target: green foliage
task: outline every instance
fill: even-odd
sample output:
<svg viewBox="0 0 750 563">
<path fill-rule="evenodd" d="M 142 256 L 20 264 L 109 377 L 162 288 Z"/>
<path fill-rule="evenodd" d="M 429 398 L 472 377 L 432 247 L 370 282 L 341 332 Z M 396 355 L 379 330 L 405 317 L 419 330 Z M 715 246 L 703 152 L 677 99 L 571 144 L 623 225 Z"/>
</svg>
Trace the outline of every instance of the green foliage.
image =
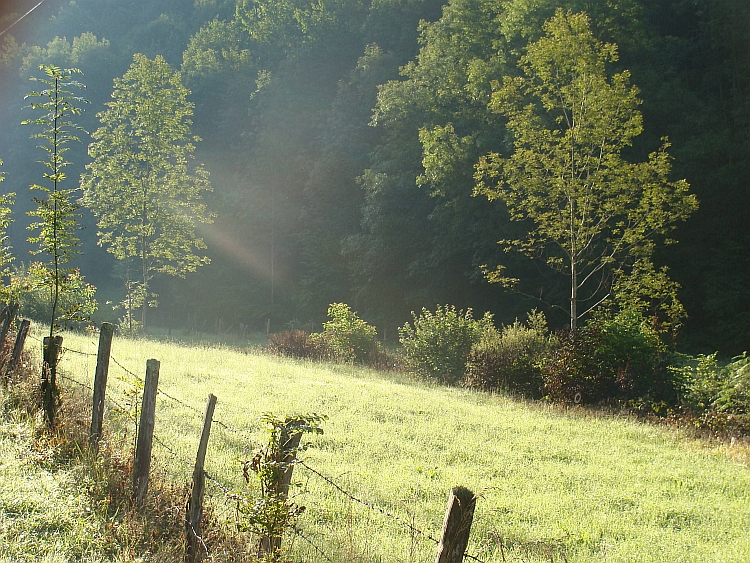
<svg viewBox="0 0 750 563">
<path fill-rule="evenodd" d="M 247 484 L 251 485 L 251 471 L 256 475 L 259 489 L 259 496 L 254 502 L 240 498 L 237 503 L 239 528 L 254 534 L 258 540 L 258 555 L 266 557 L 269 561 L 281 561 L 284 553 L 281 547 L 282 537 L 294 530 L 298 519 L 306 508 L 289 500 L 288 493 L 290 482 L 284 475 L 293 470 L 294 465 L 299 461 L 298 454 L 306 449 L 306 445 L 299 444 L 302 437 L 306 433 L 323 434 L 321 423 L 328 419 L 325 415 L 311 414 L 290 416 L 282 419 L 270 414 L 264 414 L 260 421 L 270 425 L 268 443 L 255 451 L 253 458 L 243 463 L 243 475 Z"/>
<path fill-rule="evenodd" d="M 85 281 L 79 270 L 71 268 L 65 270 L 64 276 L 59 277 L 59 299 L 55 306 L 54 283 L 54 272 L 43 263 L 33 262 L 26 267 L 22 265 L 11 272 L 9 290 L 14 300 L 18 301 L 21 314 L 39 322 L 49 321 L 54 305 L 56 309 L 56 324 L 66 328 L 75 327 L 80 323 L 88 321 L 98 308 L 98 304 L 95 298 L 96 287 Z"/>
<path fill-rule="evenodd" d="M 46 48 L 35 46 L 28 48 L 28 52 L 24 55 L 21 66 L 21 74 L 26 74 L 43 65 L 72 65 L 76 67 L 82 67 L 96 59 L 103 59 L 109 52 L 110 42 L 102 37 L 100 42 L 92 32 L 85 32 L 73 38 L 72 44 L 65 38 L 56 37 L 47 44 Z"/>
<path fill-rule="evenodd" d="M 523 237 L 499 241 L 508 250 L 516 250 L 530 257 L 543 257 L 549 267 L 570 279 L 570 327 L 575 331 L 577 322 L 610 296 L 613 273 L 628 269 L 634 260 L 651 258 L 657 237 L 664 239 L 678 221 L 684 221 L 698 206 L 686 180 L 670 182 L 671 161 L 667 141 L 643 163 L 630 163 L 622 158 L 622 151 L 630 146 L 643 129 L 637 88 L 631 85 L 628 70 L 608 76 L 606 65 L 618 61 L 617 46 L 594 39 L 587 15 L 560 11 L 544 25 L 545 36 L 529 45 L 519 64 L 522 76 L 505 76 L 502 85 L 496 82 L 489 108 L 507 118 L 507 130 L 513 134 L 513 153 L 506 158 L 491 152 L 477 163 L 475 193 L 505 202 L 513 221 L 528 222 L 530 229 Z M 489 279 L 512 286 L 519 281 L 505 276 L 502 268 L 488 274 Z"/>
<path fill-rule="evenodd" d="M 473 318 L 471 308 L 465 311 L 457 310 L 453 305 L 438 305 L 434 313 L 424 308 L 419 316 L 412 312 L 413 326 L 408 323 L 399 328 L 399 339 L 402 346 L 402 355 L 407 368 L 424 377 L 448 384 L 457 384 L 464 375 L 467 359 L 473 346 L 480 341 L 484 334 L 495 330 L 491 313 L 486 313 L 480 321 Z"/>
<path fill-rule="evenodd" d="M 42 141 L 40 147 L 46 153 L 47 159 L 42 162 L 48 170 L 44 175 L 49 185 L 34 184 L 29 188 L 42 192 L 43 196 L 32 198 L 38 207 L 28 213 L 37 220 L 27 228 L 37 233 L 27 239 L 39 247 L 33 254 L 47 254 L 49 262 L 45 266 L 31 270 L 37 274 L 37 283 L 49 284 L 51 299 L 49 322 L 50 338 L 58 321 L 58 306 L 61 294 L 69 287 L 67 278 L 78 276 L 69 268 L 62 267 L 73 260 L 78 253 L 79 240 L 76 235 L 78 229 L 79 207 L 76 201 L 77 189 L 63 189 L 60 185 L 66 178 L 64 168 L 70 164 L 65 158 L 70 143 L 81 141 L 73 132 L 80 129 L 70 118 L 80 114 L 82 110 L 75 104 L 86 103 L 84 99 L 73 95 L 70 88 L 83 88 L 82 84 L 71 79 L 73 75 L 81 72 L 77 69 L 66 69 L 44 64 L 40 67 L 48 78 L 30 78 L 46 87 L 39 91 L 30 92 L 26 97 L 43 101 L 29 103 L 30 109 L 43 111 L 42 117 L 21 122 L 40 126 L 42 131 L 31 136 Z"/>
<path fill-rule="evenodd" d="M 560 345 L 543 364 L 544 395 L 553 401 L 594 403 L 614 399 L 622 401 L 640 401 L 655 405 L 661 404 L 676 405 L 682 387 L 680 378 L 669 367 L 674 359 L 660 339 L 659 332 L 653 327 L 653 320 L 633 311 L 622 311 L 614 315 L 597 314 L 575 333 L 571 332 L 560 336 Z"/>
<path fill-rule="evenodd" d="M 499 331 L 494 329 L 485 331 L 479 341 L 473 345 L 466 366 L 466 375 L 463 383 L 469 387 L 491 390 L 499 389 L 530 398 L 541 398 L 543 384 L 542 365 L 557 346 L 557 339 L 549 333 L 544 315 L 540 312 L 534 311 L 529 313 L 527 323 L 522 323 L 517 320 L 512 324 L 504 327 Z"/>
<path fill-rule="evenodd" d="M 7 278 L 10 272 L 9 267 L 14 258 L 11 252 L 11 248 L 8 243 L 9 238 L 6 232 L 12 221 L 10 207 L 14 202 L 16 193 L 8 193 L 6 194 L 0 194 L 0 301 L 7 303 L 10 301 L 9 289 L 6 284 Z M 4 173 L 0 172 L 0 183 L 4 180 Z M 0 158 L 0 166 L 4 162 Z"/>
<path fill-rule="evenodd" d="M 314 342 L 318 342 L 322 348 L 328 350 L 331 357 L 341 361 L 350 361 L 367 364 L 378 354 L 379 348 L 376 329 L 358 316 L 356 312 L 352 311 L 349 305 L 342 303 L 333 303 L 329 306 L 328 313 L 329 320 L 324 323 L 322 332 L 311 336 Z"/>
<path fill-rule="evenodd" d="M 189 168 L 198 138 L 190 135 L 193 104 L 186 99 L 190 91 L 182 85 L 179 73 L 173 70 L 160 55 L 153 60 L 137 53 L 128 71 L 114 82 L 113 101 L 107 103 L 108 109 L 97 115 L 103 125 L 93 133 L 94 142 L 89 146 L 89 155 L 93 158 L 81 180 L 84 191 L 83 203 L 98 217 L 99 242 L 119 260 L 137 260 L 140 280 L 139 290 L 148 294 L 141 307 L 142 314 L 141 323 L 145 328 L 145 309 L 155 295 L 149 291 L 149 283 L 157 272 L 182 277 L 210 261 L 207 257 L 195 254 L 207 247 L 196 233 L 197 223 L 211 223 L 212 217 L 201 197 L 211 189 L 207 171 L 200 165 Z M 129 295 L 128 302 L 135 300 Z"/>
<path fill-rule="evenodd" d="M 745 353 L 725 365 L 720 365 L 715 354 L 697 356 L 693 361 L 675 371 L 686 380 L 685 403 L 697 416 L 698 424 L 716 432 L 746 435 L 750 432 L 750 358 Z"/>
</svg>

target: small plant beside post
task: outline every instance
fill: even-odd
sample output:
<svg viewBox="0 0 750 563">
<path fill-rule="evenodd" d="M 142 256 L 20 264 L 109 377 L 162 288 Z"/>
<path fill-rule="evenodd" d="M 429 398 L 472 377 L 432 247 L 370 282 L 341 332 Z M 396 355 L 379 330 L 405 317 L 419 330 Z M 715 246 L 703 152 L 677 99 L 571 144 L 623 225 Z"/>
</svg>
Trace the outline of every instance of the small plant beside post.
<svg viewBox="0 0 750 563">
<path fill-rule="evenodd" d="M 105 322 L 101 326 L 93 393 L 92 408 L 92 419 L 89 438 L 92 449 L 97 453 L 102 432 L 105 398 L 111 347 L 114 329 L 113 325 Z"/>
<path fill-rule="evenodd" d="M 260 486 L 261 498 L 254 501 L 240 500 L 237 506 L 240 518 L 238 522 L 240 527 L 258 536 L 258 555 L 268 561 L 282 561 L 282 552 L 281 545 L 284 534 L 293 529 L 304 508 L 288 501 L 288 495 L 293 468 L 297 460 L 297 454 L 305 448 L 299 445 L 302 433 L 323 433 L 319 425 L 326 417 L 313 413 L 308 415 L 299 415 L 281 419 L 269 414 L 264 415 L 260 420 L 271 425 L 268 445 L 257 449 L 253 458 L 244 463 L 243 470 L 244 478 L 249 484 L 251 471 L 257 474 Z"/>
<path fill-rule="evenodd" d="M 468 543 L 476 502 L 476 496 L 468 489 L 464 487 L 453 487 L 449 496 L 448 505 L 445 517 L 442 534 L 435 563 L 462 563 Z"/>
<path fill-rule="evenodd" d="M 136 446 L 133 473 L 134 500 L 137 507 L 141 507 L 147 491 L 150 468 L 152 446 L 155 418 L 155 408 L 159 374 L 160 362 L 154 359 L 148 359 L 147 364 L 145 382 L 143 394 L 140 422 Z"/>
</svg>

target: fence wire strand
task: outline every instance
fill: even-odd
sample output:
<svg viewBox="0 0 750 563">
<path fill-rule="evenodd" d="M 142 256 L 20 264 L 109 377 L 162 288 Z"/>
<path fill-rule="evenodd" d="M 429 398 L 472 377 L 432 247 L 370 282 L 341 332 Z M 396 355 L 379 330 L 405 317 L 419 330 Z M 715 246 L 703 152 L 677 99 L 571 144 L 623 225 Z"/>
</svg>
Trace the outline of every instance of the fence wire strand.
<svg viewBox="0 0 750 563">
<path fill-rule="evenodd" d="M 441 542 L 428 533 L 416 527 L 399 517 L 394 515 L 388 511 L 373 504 L 363 500 L 355 496 L 343 488 L 331 479 L 308 465 L 302 461 L 297 461 L 297 465 L 301 465 L 326 482 L 331 486 L 347 497 L 352 501 L 362 505 L 387 517 L 397 522 L 411 531 L 437 544 Z"/>
</svg>

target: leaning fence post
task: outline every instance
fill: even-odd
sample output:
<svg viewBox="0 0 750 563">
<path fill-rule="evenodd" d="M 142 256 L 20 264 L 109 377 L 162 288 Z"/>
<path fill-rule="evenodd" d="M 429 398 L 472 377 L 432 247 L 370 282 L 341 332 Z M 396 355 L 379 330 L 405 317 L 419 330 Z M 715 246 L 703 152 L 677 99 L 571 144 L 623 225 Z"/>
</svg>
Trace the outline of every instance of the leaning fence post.
<svg viewBox="0 0 750 563">
<path fill-rule="evenodd" d="M 151 458 L 152 443 L 155 418 L 155 406 L 159 374 L 160 362 L 155 359 L 148 359 L 147 363 L 140 420 L 135 454 L 133 474 L 134 499 L 137 507 L 141 507 L 147 491 Z"/>
<path fill-rule="evenodd" d="M 205 483 L 204 465 L 214 410 L 217 398 L 213 394 L 209 394 L 204 417 L 203 426 L 196 459 L 193 476 L 193 486 L 187 510 L 185 525 L 186 551 L 184 559 L 186 563 L 194 563 L 198 550 L 198 542 L 201 533 L 200 526 Z"/>
<path fill-rule="evenodd" d="M 8 379 L 17 366 L 24 348 L 26 339 L 30 328 L 30 321 L 24 318 L 19 328 L 16 338 L 15 343 L 5 375 L 6 380 Z"/>
<path fill-rule="evenodd" d="M 476 497 L 470 490 L 463 487 L 453 487 L 449 496 L 448 505 L 445 517 L 442 534 L 435 563 L 462 563 L 468 543 L 476 502 Z"/>
<path fill-rule="evenodd" d="M 7 335 L 14 320 L 19 307 L 19 305 L 11 302 L 11 303 L 4 307 L 2 313 L 0 313 L 0 322 L 2 323 L 2 327 L 0 330 L 0 348 L 2 348 L 5 342 Z"/>
<path fill-rule="evenodd" d="M 42 395 L 45 414 L 50 428 L 54 428 L 56 405 L 58 395 L 56 381 L 57 363 L 63 340 L 62 336 L 44 337 L 43 342 L 42 388 Z"/>
<path fill-rule="evenodd" d="M 93 393 L 92 408 L 92 420 L 90 430 L 89 442 L 95 453 L 98 452 L 102 431 L 105 397 L 111 348 L 114 329 L 113 324 L 104 322 L 101 326 Z"/>
</svg>

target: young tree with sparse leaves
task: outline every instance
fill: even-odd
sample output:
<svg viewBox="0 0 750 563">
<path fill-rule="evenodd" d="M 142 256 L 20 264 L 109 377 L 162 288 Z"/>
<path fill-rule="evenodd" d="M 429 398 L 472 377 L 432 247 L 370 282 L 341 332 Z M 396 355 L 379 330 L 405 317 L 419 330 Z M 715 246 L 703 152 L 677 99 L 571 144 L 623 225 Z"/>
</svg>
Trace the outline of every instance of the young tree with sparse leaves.
<svg viewBox="0 0 750 563">
<path fill-rule="evenodd" d="M 31 253 L 36 255 L 45 254 L 50 258 L 48 262 L 35 262 L 32 274 L 36 284 L 49 288 L 51 297 L 50 338 L 59 321 L 81 320 L 80 305 L 75 303 L 60 312 L 61 293 L 65 291 L 67 278 L 74 273 L 74 269 L 64 266 L 73 260 L 78 253 L 79 240 L 77 236 L 79 209 L 76 199 L 77 188 L 64 188 L 60 185 L 66 178 L 65 169 L 70 163 L 64 158 L 71 142 L 81 142 L 75 131 L 82 130 L 71 118 L 81 113 L 80 104 L 87 103 L 83 98 L 73 95 L 71 88 L 84 88 L 83 84 L 72 79 L 74 74 L 81 74 L 79 69 L 64 69 L 51 65 L 41 65 L 45 78 L 30 78 L 44 87 L 40 90 L 31 92 L 25 97 L 35 100 L 28 105 L 30 109 L 43 112 L 40 117 L 23 121 L 22 124 L 38 125 L 43 129 L 31 137 L 41 141 L 40 148 L 46 153 L 47 159 L 40 162 L 48 169 L 44 176 L 47 185 L 33 184 L 30 188 L 43 194 L 32 199 L 38 206 L 28 214 L 36 219 L 28 229 L 36 233 L 27 239 L 39 247 Z"/>
<path fill-rule="evenodd" d="M 609 76 L 606 64 L 617 60 L 617 46 L 600 43 L 592 34 L 587 15 L 560 11 L 544 25 L 545 36 L 530 45 L 519 63 L 520 76 L 506 77 L 493 91 L 490 108 L 507 118 L 507 129 L 512 135 L 513 152 L 507 157 L 491 152 L 477 162 L 474 193 L 505 202 L 512 220 L 528 223 L 529 229 L 523 238 L 499 241 L 508 250 L 516 250 L 534 258 L 542 258 L 546 264 L 568 277 L 570 284 L 569 308 L 552 304 L 569 312 L 571 330 L 575 332 L 578 320 L 613 297 L 613 287 L 628 288 L 623 282 L 633 271 L 652 280 L 637 279 L 644 295 L 621 295 L 628 303 L 640 303 L 655 295 L 670 298 L 669 313 L 678 314 L 682 309 L 674 303 L 674 285 L 663 270 L 655 270 L 650 261 L 658 239 L 669 244 L 668 233 L 698 207 L 686 180 L 670 181 L 671 161 L 667 141 L 644 162 L 630 163 L 621 154 L 643 130 L 637 88 L 631 84 L 628 70 Z M 506 276 L 502 266 L 486 273 L 490 280 L 512 285 L 519 281 Z"/>
<path fill-rule="evenodd" d="M 13 204 L 16 193 L 0 194 L 0 279 L 0 301 L 7 302 L 10 300 L 9 285 L 4 284 L 9 275 L 9 266 L 13 259 L 11 252 L 11 248 L 8 244 L 8 236 L 6 232 L 12 221 L 10 205 Z M 0 172 L 0 182 L 4 181 L 4 172 Z M 0 165 L 4 164 L 1 158 L 0 160 Z"/>
<path fill-rule="evenodd" d="M 191 166 L 195 145 L 200 139 L 191 135 L 193 104 L 187 100 L 190 91 L 182 84 L 180 76 L 160 55 L 151 60 L 141 54 L 135 54 L 133 63 L 122 78 L 115 79 L 112 97 L 107 109 L 97 115 L 103 125 L 93 133 L 89 153 L 93 160 L 82 177 L 83 202 L 98 218 L 99 244 L 125 263 L 129 272 L 135 266 L 138 282 L 128 277 L 126 281 L 127 303 L 141 305 L 141 330 L 145 330 L 146 306 L 156 306 L 155 295 L 148 286 L 157 272 L 182 277 L 210 261 L 198 253 L 207 247 L 196 233 L 197 222 L 211 223 L 212 217 L 202 198 L 211 189 L 207 172 L 201 165 Z"/>
</svg>

